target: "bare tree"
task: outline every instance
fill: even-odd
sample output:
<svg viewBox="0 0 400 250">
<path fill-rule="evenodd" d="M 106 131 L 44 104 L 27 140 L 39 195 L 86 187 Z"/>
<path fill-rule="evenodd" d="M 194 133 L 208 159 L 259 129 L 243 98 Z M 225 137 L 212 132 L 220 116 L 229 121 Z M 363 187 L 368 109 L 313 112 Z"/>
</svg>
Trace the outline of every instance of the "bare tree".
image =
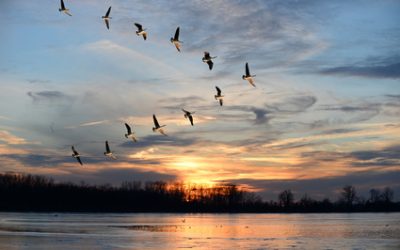
<svg viewBox="0 0 400 250">
<path fill-rule="evenodd" d="M 314 201 L 306 192 L 301 199 L 300 198 L 299 204 L 304 207 L 308 207 L 313 205 Z"/>
<path fill-rule="evenodd" d="M 374 203 L 376 203 L 380 201 L 381 199 L 381 193 L 379 189 L 372 189 L 369 191 L 370 195 L 369 202 Z"/>
<path fill-rule="evenodd" d="M 278 197 L 280 205 L 284 207 L 289 207 L 293 204 L 294 198 L 294 196 L 290 189 L 286 190 L 285 190 L 281 193 L 280 193 Z"/>
<path fill-rule="evenodd" d="M 390 188 L 389 187 L 385 187 L 381 195 L 383 201 L 387 203 L 391 203 L 393 200 L 394 195 L 394 191 Z"/>
<path fill-rule="evenodd" d="M 356 191 L 355 187 L 351 185 L 346 185 L 348 186 L 343 187 L 341 194 L 343 202 L 349 206 L 352 206 L 357 197 L 356 195 Z"/>
</svg>

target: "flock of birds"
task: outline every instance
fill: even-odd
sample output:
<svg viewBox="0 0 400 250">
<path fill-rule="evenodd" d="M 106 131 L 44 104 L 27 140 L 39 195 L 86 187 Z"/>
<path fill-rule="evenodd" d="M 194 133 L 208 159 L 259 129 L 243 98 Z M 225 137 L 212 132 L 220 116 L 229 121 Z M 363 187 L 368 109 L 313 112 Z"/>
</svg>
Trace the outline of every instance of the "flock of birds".
<svg viewBox="0 0 400 250">
<path fill-rule="evenodd" d="M 242 76 L 242 79 L 248 81 L 248 83 L 254 87 L 256 87 L 254 80 L 255 75 L 251 75 L 248 63 L 246 61 L 245 68 L 245 75 Z M 181 51 L 181 47 L 182 41 L 179 40 L 180 28 L 181 27 L 177 27 L 174 36 L 170 38 L 171 43 L 173 43 L 179 53 Z M 163 129 L 166 125 L 160 125 L 155 115 L 153 113 L 153 119 L 154 127 L 152 128 L 153 132 L 158 132 L 163 135 L 168 136 Z M 208 64 L 209 70 L 212 70 L 214 65 L 213 59 L 217 58 L 216 56 L 212 57 L 209 52 L 204 52 L 204 57 L 201 59 L 204 63 Z M 138 23 L 133 23 L 137 28 L 136 34 L 143 37 L 145 41 L 147 38 L 147 34 L 146 30 L 142 25 Z M 126 122 L 125 125 L 127 132 L 124 136 L 128 139 L 132 139 L 135 143 L 137 141 L 135 134 L 130 127 Z M 110 20 L 112 17 L 110 16 L 111 10 L 111 5 L 105 15 L 101 17 L 104 21 L 107 29 L 110 29 Z M 220 106 L 223 106 L 223 100 L 224 96 L 220 88 L 217 85 L 216 88 L 217 94 L 213 97 L 219 102 Z M 112 159 L 117 159 L 113 153 L 110 148 L 108 141 L 105 141 L 105 150 L 104 155 Z M 191 112 L 184 109 L 181 110 L 184 112 L 184 118 L 188 119 L 191 125 L 194 126 L 193 115 L 196 112 Z M 82 165 L 81 155 L 80 155 L 73 145 L 72 147 L 73 157 Z M 72 16 L 69 9 L 66 8 L 63 0 L 61 0 L 61 5 L 59 11 L 64 13 L 67 15 Z"/>
</svg>

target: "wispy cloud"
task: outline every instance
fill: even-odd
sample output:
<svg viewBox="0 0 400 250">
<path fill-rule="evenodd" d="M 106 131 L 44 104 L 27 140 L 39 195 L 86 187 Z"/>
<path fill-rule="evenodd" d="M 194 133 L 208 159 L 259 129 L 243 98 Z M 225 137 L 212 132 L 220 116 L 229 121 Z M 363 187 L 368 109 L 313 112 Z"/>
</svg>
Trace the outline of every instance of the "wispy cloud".
<svg viewBox="0 0 400 250">
<path fill-rule="evenodd" d="M 4 116 L 0 116 L 0 119 L 7 120 L 13 120 L 11 118 Z"/>
<path fill-rule="evenodd" d="M 82 45 L 82 49 L 85 50 L 94 52 L 104 56 L 113 61 L 117 61 L 124 60 L 125 62 L 129 61 L 135 64 L 139 62 L 143 63 L 142 67 L 150 67 L 150 66 L 158 69 L 158 73 L 168 72 L 174 74 L 183 76 L 183 74 L 179 71 L 165 63 L 162 62 L 136 50 L 118 44 L 110 40 L 100 40 L 95 42 Z M 116 64 L 119 66 L 124 67 L 128 69 L 126 62 L 125 64 Z"/>
<path fill-rule="evenodd" d="M 51 83 L 51 82 L 50 80 L 38 79 L 27 79 L 27 83 L 28 82 L 32 84 L 44 84 Z"/>
<path fill-rule="evenodd" d="M 35 103 L 44 102 L 54 102 L 71 101 L 72 99 L 72 97 L 60 91 L 44 91 L 34 92 L 31 91 L 27 92 L 27 95 L 33 99 L 31 100 Z"/>
<path fill-rule="evenodd" d="M 400 144 L 392 146 L 377 150 L 372 150 L 356 151 L 351 153 L 350 155 L 360 161 L 356 161 L 352 164 L 355 166 L 395 166 L 400 167 Z"/>
<path fill-rule="evenodd" d="M 67 129 L 74 129 L 80 127 L 87 127 L 100 125 L 109 123 L 112 121 L 108 120 L 102 120 L 98 121 L 95 121 L 85 122 L 78 125 L 71 125 L 64 127 Z"/>
<path fill-rule="evenodd" d="M 399 56 L 395 57 L 392 57 L 380 59 L 372 61 L 368 61 L 355 64 L 322 69 L 318 72 L 325 75 L 357 76 L 361 77 L 376 78 L 389 78 L 396 79 L 400 78 L 400 57 Z"/>
<path fill-rule="evenodd" d="M 207 182 L 230 180 L 276 192 L 295 184 L 301 190 L 332 192 L 340 185 L 361 183 L 363 171 L 372 171 L 381 180 L 373 183 L 383 185 L 387 179 L 385 172 L 398 170 L 398 156 L 400 94 L 396 87 L 400 60 L 396 50 L 399 34 L 395 17 L 389 9 L 399 5 L 392 1 L 371 5 L 338 1 L 242 1 L 238 0 L 202 1 L 171 0 L 135 1 L 122 0 L 113 2 L 111 29 L 107 30 L 98 15 L 108 8 L 94 0 L 71 3 L 72 19 L 57 13 L 58 3 L 40 5 L 21 0 L 2 3 L 7 23 L 1 27 L 7 39 L 2 39 L 0 68 L 2 91 L 0 95 L 0 153 L 3 169 L 52 175 L 61 180 L 117 183 L 129 179 L 155 179 Z M 250 63 L 251 72 L 257 75 L 255 89 L 241 79 L 246 61 Z M 182 52 L 178 53 L 169 40 L 177 26 L 181 26 Z M 152 114 L 156 114 L 161 124 L 166 124 L 167 137 L 152 132 Z M 201 60 L 205 50 L 218 57 L 211 72 Z M 103 156 L 105 139 L 109 141 L 118 158 L 115 162 Z M 141 22 L 149 33 L 148 41 L 136 36 L 133 24 Z M 82 169 L 71 155 L 70 146 L 76 145 L 86 166 Z M 126 138 L 125 122 L 130 124 L 138 139 L 137 144 Z M 220 86 L 226 99 L 222 108 L 214 98 L 216 86 Z M 183 116 L 181 108 L 195 112 L 193 128 Z M 20 35 L 40 32 L 41 36 L 29 36 L 28 43 Z M 59 35 L 52 36 L 56 27 Z M 374 21 L 365 27 L 366 20 Z M 275 187 L 274 180 L 282 180 Z M 32 13 L 48 13 L 39 16 Z M 357 7 L 357 12 L 349 11 Z"/>
<path fill-rule="evenodd" d="M 167 136 L 151 135 L 149 136 L 141 137 L 139 140 L 140 143 L 132 143 L 131 141 L 122 143 L 121 145 L 122 147 L 133 148 L 139 148 L 156 147 L 154 146 L 163 147 L 184 147 L 194 145 L 198 140 L 195 138 L 186 138 L 175 136 L 171 136 L 173 135 Z"/>
<path fill-rule="evenodd" d="M 4 130 L 0 130 L 0 141 L 2 141 L 8 144 L 18 145 L 19 144 L 28 144 L 28 143 L 25 139 L 14 135 L 9 132 Z"/>
<path fill-rule="evenodd" d="M 269 104 L 266 105 L 269 109 L 276 112 L 277 113 L 297 113 L 306 111 L 307 109 L 311 107 L 317 102 L 317 98 L 315 96 L 307 95 L 303 95 L 305 96 L 297 95 L 299 96 L 295 96 L 289 97 L 277 103 Z"/>
<path fill-rule="evenodd" d="M 332 68 L 324 69 L 319 72 L 326 75 L 333 75 L 354 76 L 368 77 L 377 78 L 393 78 L 395 79 L 400 78 L 400 63 L 396 63 L 388 65 L 380 66 L 344 66 Z"/>
<path fill-rule="evenodd" d="M 110 121 L 108 120 L 103 120 L 99 121 L 96 121 L 83 123 L 78 125 L 79 127 L 92 126 L 103 124 L 107 123 Z"/>
</svg>

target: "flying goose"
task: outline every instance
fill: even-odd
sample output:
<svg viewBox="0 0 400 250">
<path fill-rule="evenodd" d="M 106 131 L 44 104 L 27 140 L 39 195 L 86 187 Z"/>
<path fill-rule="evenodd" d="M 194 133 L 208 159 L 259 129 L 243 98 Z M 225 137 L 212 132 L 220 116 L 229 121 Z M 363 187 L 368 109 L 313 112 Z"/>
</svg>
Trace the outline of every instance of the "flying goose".
<svg viewBox="0 0 400 250">
<path fill-rule="evenodd" d="M 145 30 L 147 29 L 143 29 L 142 25 L 138 23 L 134 23 L 134 25 L 139 29 L 136 32 L 136 33 L 138 36 L 142 35 L 145 41 L 147 38 L 147 32 Z"/>
<path fill-rule="evenodd" d="M 181 110 L 185 113 L 184 116 L 186 118 L 188 118 L 192 126 L 194 125 L 193 122 L 193 118 L 192 114 L 196 113 L 195 112 L 191 112 L 187 111 L 184 109 Z"/>
<path fill-rule="evenodd" d="M 250 72 L 249 67 L 247 61 L 246 63 L 245 70 L 246 75 L 243 75 L 242 78 L 243 80 L 247 80 L 253 87 L 256 87 L 254 83 L 253 77 L 257 76 L 255 75 L 251 75 Z"/>
<path fill-rule="evenodd" d="M 105 15 L 106 16 L 102 16 L 102 18 L 105 22 L 107 29 L 109 29 L 109 20 L 112 18 L 108 15 L 110 15 L 111 7 L 111 5 L 108 10 Z"/>
<path fill-rule="evenodd" d="M 74 146 L 72 146 L 72 150 L 73 152 L 72 157 L 76 158 L 77 160 L 80 164 L 80 165 L 84 165 L 83 164 L 80 158 L 80 154 L 75 150 Z"/>
<path fill-rule="evenodd" d="M 63 12 L 68 15 L 71 16 L 73 15 L 69 13 L 69 9 L 65 8 L 64 2 L 65 1 L 61 0 L 61 8 L 59 8 L 59 12 Z"/>
<path fill-rule="evenodd" d="M 173 43 L 178 51 L 180 52 L 180 47 L 182 42 L 180 40 L 179 42 L 179 37 L 180 27 L 177 27 L 174 38 L 171 37 L 170 39 L 171 43 Z"/>
<path fill-rule="evenodd" d="M 137 141 L 134 134 L 131 130 L 131 128 L 126 122 L 125 125 L 127 130 L 127 134 L 125 134 L 126 139 L 127 138 L 131 138 L 134 142 L 138 142 Z"/>
<path fill-rule="evenodd" d="M 156 126 L 152 128 L 153 132 L 159 132 L 164 135 L 167 136 L 162 128 L 163 127 L 167 126 L 165 125 L 160 126 L 155 115 L 153 113 L 153 118 L 154 126 Z"/>
<path fill-rule="evenodd" d="M 215 98 L 217 101 L 218 99 L 221 107 L 223 104 L 223 97 L 225 96 L 221 95 L 221 89 L 217 86 L 216 85 L 217 95 L 215 95 Z"/>
<path fill-rule="evenodd" d="M 104 152 L 104 155 L 108 157 L 110 157 L 110 158 L 115 160 L 116 158 L 113 154 L 113 152 L 111 152 L 108 142 L 109 141 L 105 141 L 106 152 Z"/>
<path fill-rule="evenodd" d="M 213 66 L 212 58 L 213 59 L 217 57 L 215 56 L 216 57 L 211 57 L 209 52 L 204 52 L 204 57 L 202 59 L 203 62 L 208 64 L 210 70 L 212 70 Z"/>
</svg>

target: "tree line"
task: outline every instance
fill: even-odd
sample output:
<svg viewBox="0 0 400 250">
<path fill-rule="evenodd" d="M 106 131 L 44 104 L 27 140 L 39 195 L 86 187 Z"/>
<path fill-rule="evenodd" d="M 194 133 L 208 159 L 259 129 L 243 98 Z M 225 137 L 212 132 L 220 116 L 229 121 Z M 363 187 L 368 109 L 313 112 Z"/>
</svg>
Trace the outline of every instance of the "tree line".
<svg viewBox="0 0 400 250">
<path fill-rule="evenodd" d="M 256 193 L 247 191 L 234 184 L 221 184 L 210 187 L 193 184 L 189 185 L 182 183 L 168 183 L 161 181 L 143 183 L 138 181 L 124 182 L 119 186 L 103 185 L 89 185 L 83 182 L 79 184 L 69 183 L 56 183 L 50 178 L 42 176 L 6 173 L 0 175 L 0 211 L 26 211 L 49 212 L 305 212 L 381 212 L 400 211 L 400 202 L 393 202 L 394 191 L 388 187 L 381 190 L 372 188 L 368 199 L 358 196 L 355 187 L 350 185 L 343 187 L 340 197 L 334 202 L 328 199 L 316 200 L 305 194 L 299 200 L 295 200 L 294 193 L 290 190 L 284 190 L 278 196 L 276 201 L 264 201 Z"/>
</svg>

